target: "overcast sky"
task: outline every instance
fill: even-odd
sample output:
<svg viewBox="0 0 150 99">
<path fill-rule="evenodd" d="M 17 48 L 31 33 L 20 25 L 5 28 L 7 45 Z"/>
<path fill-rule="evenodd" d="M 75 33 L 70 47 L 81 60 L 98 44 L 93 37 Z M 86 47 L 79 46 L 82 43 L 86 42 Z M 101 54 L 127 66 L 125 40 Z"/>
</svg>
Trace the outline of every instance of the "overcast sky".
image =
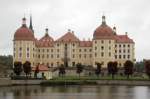
<svg viewBox="0 0 150 99">
<path fill-rule="evenodd" d="M 93 32 L 101 23 L 101 17 L 104 13 L 106 17 L 106 21 L 108 25 L 112 27 L 115 25 L 117 28 L 117 34 L 125 34 L 126 31 L 128 34 L 135 42 L 135 52 L 137 60 L 141 60 L 144 58 L 150 58 L 150 0 L 0 0 L 0 13 L 1 11 L 0 18 L 0 54 L 5 55 L 12 54 L 13 45 L 12 44 L 13 36 L 15 32 L 21 25 L 22 17 L 26 16 L 27 20 L 27 24 L 29 25 L 29 17 L 31 12 L 32 14 L 33 22 L 33 26 L 35 31 L 35 35 L 38 39 L 42 37 L 45 33 L 45 28 L 48 27 L 49 29 L 49 34 L 55 39 L 56 39 L 65 34 L 69 28 L 70 29 L 73 30 L 78 37 L 82 40 L 83 38 L 87 39 L 90 38 L 92 39 Z"/>
</svg>

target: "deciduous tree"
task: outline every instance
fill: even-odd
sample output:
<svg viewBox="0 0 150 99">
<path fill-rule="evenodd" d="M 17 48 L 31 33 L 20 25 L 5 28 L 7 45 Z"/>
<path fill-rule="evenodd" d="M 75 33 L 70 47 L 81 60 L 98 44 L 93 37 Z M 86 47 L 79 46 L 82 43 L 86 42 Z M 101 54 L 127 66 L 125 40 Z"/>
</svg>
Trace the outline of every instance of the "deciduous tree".
<svg viewBox="0 0 150 99">
<path fill-rule="evenodd" d="M 114 76 L 117 74 L 118 70 L 118 64 L 115 60 L 115 62 L 110 62 L 112 61 L 108 62 L 108 66 L 107 67 L 109 76 L 110 75 L 112 75 L 112 79 L 114 79 Z"/>
<path fill-rule="evenodd" d="M 18 61 L 14 62 L 14 68 L 13 69 L 14 73 L 18 76 L 21 74 L 22 70 L 22 63 Z"/>
<path fill-rule="evenodd" d="M 128 80 L 129 78 L 129 76 L 133 74 L 134 66 L 133 62 L 129 60 L 127 60 L 124 64 L 124 73 L 127 77 Z"/>
<path fill-rule="evenodd" d="M 39 65 L 40 65 L 39 63 L 36 67 L 35 71 L 34 72 L 34 77 L 37 78 L 37 74 L 39 73 Z"/>
<path fill-rule="evenodd" d="M 76 73 L 79 74 L 79 78 L 80 76 L 80 75 L 83 71 L 83 65 L 81 63 L 77 63 L 79 64 L 76 64 Z"/>
<path fill-rule="evenodd" d="M 31 63 L 28 61 L 27 61 L 23 64 L 23 68 L 25 75 L 26 73 L 26 77 L 30 74 L 32 69 L 31 68 Z"/>
<path fill-rule="evenodd" d="M 100 75 L 101 71 L 101 65 L 103 64 L 99 63 L 96 63 L 96 67 L 97 66 L 95 70 L 95 75 L 96 73 L 97 77 Z"/>
<path fill-rule="evenodd" d="M 150 80 L 150 61 L 145 61 L 145 71 L 147 75 L 149 78 Z"/>
<path fill-rule="evenodd" d="M 66 71 L 65 72 L 65 67 L 62 63 L 59 68 L 59 76 L 63 76 L 62 77 L 65 75 Z"/>
</svg>

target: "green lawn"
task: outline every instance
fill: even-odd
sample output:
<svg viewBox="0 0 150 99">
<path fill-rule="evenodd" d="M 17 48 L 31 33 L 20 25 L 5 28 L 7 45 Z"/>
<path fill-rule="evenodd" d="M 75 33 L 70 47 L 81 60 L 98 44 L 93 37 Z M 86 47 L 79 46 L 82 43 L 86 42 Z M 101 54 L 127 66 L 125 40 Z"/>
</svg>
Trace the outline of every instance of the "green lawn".
<svg viewBox="0 0 150 99">
<path fill-rule="evenodd" d="M 53 78 L 52 80 L 145 80 L 149 80 L 147 76 L 143 77 L 145 78 L 139 77 L 131 77 L 128 79 L 127 78 L 126 76 L 117 76 L 119 75 L 115 76 L 115 78 L 113 79 L 112 78 L 111 76 L 103 76 L 105 77 L 98 76 L 100 77 L 94 76 L 80 76 L 82 77 L 76 76 L 71 76 L 57 77 Z"/>
<path fill-rule="evenodd" d="M 97 84 L 97 80 L 122 80 L 135 81 L 149 81 L 148 77 L 143 77 L 145 78 L 139 77 L 130 77 L 130 79 L 126 79 L 128 78 L 124 76 L 115 76 L 115 79 L 111 79 L 113 78 L 110 76 L 101 77 L 93 76 L 80 76 L 82 77 L 76 76 L 66 76 L 62 77 L 56 77 L 50 80 L 48 80 L 44 82 L 41 83 L 41 85 L 95 85 Z"/>
</svg>

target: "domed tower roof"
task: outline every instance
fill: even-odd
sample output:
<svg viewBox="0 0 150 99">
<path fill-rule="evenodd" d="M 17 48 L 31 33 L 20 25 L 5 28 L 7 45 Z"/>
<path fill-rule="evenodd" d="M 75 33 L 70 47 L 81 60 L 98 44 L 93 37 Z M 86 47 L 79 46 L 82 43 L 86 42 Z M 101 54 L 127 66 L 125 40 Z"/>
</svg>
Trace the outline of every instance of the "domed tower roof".
<svg viewBox="0 0 150 99">
<path fill-rule="evenodd" d="M 14 40 L 25 40 L 30 41 L 34 40 L 34 35 L 32 31 L 32 30 L 29 29 L 26 25 L 26 18 L 23 18 L 22 21 L 22 26 L 18 29 L 16 31 L 14 35 Z"/>
<path fill-rule="evenodd" d="M 113 32 L 112 28 L 107 25 L 105 20 L 105 16 L 102 16 L 102 24 L 95 30 L 93 35 L 93 39 L 112 39 L 114 35 Z"/>
</svg>

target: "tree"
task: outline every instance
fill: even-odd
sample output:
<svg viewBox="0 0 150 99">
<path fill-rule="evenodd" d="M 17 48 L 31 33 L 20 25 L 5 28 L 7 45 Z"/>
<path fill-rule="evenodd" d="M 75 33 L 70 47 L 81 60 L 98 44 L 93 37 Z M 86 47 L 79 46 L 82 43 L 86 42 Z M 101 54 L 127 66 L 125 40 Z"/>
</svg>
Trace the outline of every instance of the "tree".
<svg viewBox="0 0 150 99">
<path fill-rule="evenodd" d="M 149 61 L 145 61 L 145 71 L 147 75 L 149 78 L 150 80 L 150 59 Z"/>
<path fill-rule="evenodd" d="M 31 63 L 28 61 L 27 61 L 23 64 L 23 68 L 25 75 L 26 73 L 26 78 L 31 72 Z"/>
<path fill-rule="evenodd" d="M 59 76 L 63 76 L 62 77 L 65 75 L 66 71 L 65 72 L 65 67 L 62 63 L 59 68 Z"/>
<path fill-rule="evenodd" d="M 13 56 L 12 55 L 4 56 L 0 55 L 0 69 L 5 70 L 12 69 L 13 67 L 13 63 L 14 65 L 13 60 Z"/>
<path fill-rule="evenodd" d="M 134 65 L 132 61 L 128 60 L 124 63 L 124 73 L 127 77 L 128 80 L 129 78 L 129 76 L 133 74 L 133 69 Z"/>
<path fill-rule="evenodd" d="M 95 69 L 95 73 L 97 76 L 98 77 L 100 75 L 101 71 L 101 65 L 103 64 L 99 63 L 96 63 L 97 68 Z"/>
<path fill-rule="evenodd" d="M 136 62 L 134 66 L 136 72 L 141 73 L 143 73 L 144 69 L 145 69 L 144 66 L 145 65 L 143 61 L 138 61 L 140 62 Z"/>
<path fill-rule="evenodd" d="M 35 71 L 34 72 L 34 77 L 37 78 L 37 74 L 39 73 L 39 63 L 36 67 Z"/>
<path fill-rule="evenodd" d="M 114 79 L 114 76 L 117 74 L 118 70 L 118 64 L 116 61 L 114 63 L 113 61 L 112 70 L 111 74 L 112 72 L 112 79 Z"/>
<path fill-rule="evenodd" d="M 14 62 L 14 68 L 13 69 L 14 73 L 18 76 L 21 74 L 22 70 L 22 63 L 18 61 Z"/>
<path fill-rule="evenodd" d="M 118 64 L 115 60 L 115 62 L 110 62 L 112 61 L 108 62 L 107 67 L 109 76 L 110 75 L 112 75 L 112 79 L 114 79 L 115 74 L 117 74 L 118 70 L 118 66 L 117 68 Z"/>
<path fill-rule="evenodd" d="M 79 78 L 80 76 L 80 75 L 83 71 L 83 65 L 81 63 L 77 63 L 79 64 L 76 64 L 76 69 L 77 67 L 76 73 L 79 74 Z"/>
<path fill-rule="evenodd" d="M 111 61 L 107 63 L 107 65 L 108 75 L 112 74 L 111 73 L 113 61 L 112 63 Z"/>
</svg>

